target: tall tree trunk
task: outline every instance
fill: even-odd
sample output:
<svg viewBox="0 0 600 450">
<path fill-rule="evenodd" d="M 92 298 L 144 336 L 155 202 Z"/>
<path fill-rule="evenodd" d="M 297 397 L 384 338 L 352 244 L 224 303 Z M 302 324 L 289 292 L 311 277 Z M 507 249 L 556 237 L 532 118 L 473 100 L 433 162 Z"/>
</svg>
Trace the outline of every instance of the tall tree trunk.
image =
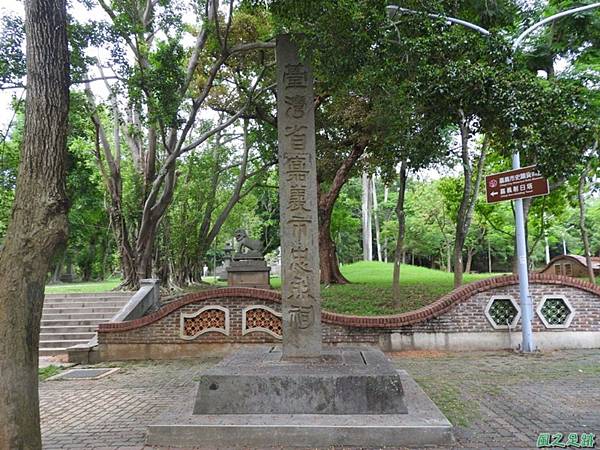
<svg viewBox="0 0 600 450">
<path fill-rule="evenodd" d="M 248 129 L 249 125 L 249 119 L 244 119 L 243 124 L 244 148 L 244 152 L 241 159 L 240 168 L 233 191 L 226 204 L 216 217 L 211 227 L 211 221 L 215 208 L 214 204 L 218 187 L 218 179 L 215 175 L 211 182 L 211 191 L 209 200 L 201 228 L 199 238 L 199 249 L 200 257 L 203 261 L 208 250 L 215 240 L 230 214 L 239 201 L 249 193 L 256 184 L 253 184 L 243 192 L 242 190 L 245 184 L 249 179 L 269 167 L 267 166 L 252 173 L 248 173 L 248 167 L 251 145 Z M 214 170 L 221 170 L 220 165 Z"/>
<path fill-rule="evenodd" d="M 339 263 L 336 252 L 336 245 L 331 237 L 330 224 L 330 220 L 328 220 L 324 217 L 321 217 L 319 229 L 319 248 L 321 276 L 321 282 L 325 284 L 347 284 L 348 280 L 343 276 L 339 268 Z"/>
<path fill-rule="evenodd" d="M 110 257 L 112 253 L 111 250 L 111 238 L 110 231 L 104 235 L 102 240 L 103 244 L 103 248 L 102 261 L 101 269 L 100 280 L 105 280 L 108 274 L 112 273 L 112 266 L 110 263 Z"/>
<path fill-rule="evenodd" d="M 331 237 L 331 217 L 335 203 L 343 186 L 348 180 L 350 173 L 356 162 L 363 154 L 367 145 L 366 143 L 356 143 L 347 158 L 343 160 L 334 177 L 328 191 L 322 190 L 324 184 L 319 179 L 318 202 L 319 230 L 319 246 L 321 283 L 326 284 L 345 284 L 349 282 L 341 273 L 334 243 Z"/>
<path fill-rule="evenodd" d="M 126 222 L 120 208 L 120 200 L 117 204 L 109 208 L 109 214 L 119 253 L 121 262 L 122 280 L 120 287 L 126 289 L 135 289 L 139 284 L 139 280 L 137 276 L 136 265 L 136 256 L 129 240 Z"/>
<path fill-rule="evenodd" d="M 578 187 L 579 218 L 579 225 L 583 242 L 588 272 L 588 276 L 591 282 L 595 284 L 595 279 L 589 241 L 588 231 L 585 223 L 586 209 L 584 194 L 588 175 L 590 170 L 590 163 L 588 163 L 582 172 L 580 176 Z"/>
<path fill-rule="evenodd" d="M 375 229 L 375 238 L 377 254 L 377 259 L 380 263 L 383 261 L 380 235 L 380 227 L 378 211 L 378 206 L 376 184 L 376 176 L 372 176 L 372 203 L 373 207 L 372 210 L 373 218 Z"/>
<path fill-rule="evenodd" d="M 383 254 L 384 262 L 388 264 L 388 239 L 387 235 L 386 235 L 383 241 Z M 384 188 L 384 204 L 387 204 L 389 192 L 389 189 L 387 185 Z M 388 217 L 387 216 L 386 220 L 390 218 Z"/>
<path fill-rule="evenodd" d="M 469 274 L 471 272 L 471 268 L 472 264 L 473 256 L 475 252 L 474 248 L 468 248 L 467 251 L 467 260 L 465 266 L 465 273 Z"/>
<path fill-rule="evenodd" d="M 463 193 L 456 221 L 456 231 L 454 247 L 454 287 L 456 288 L 463 284 L 463 248 L 470 227 L 472 216 L 477 198 L 482 176 L 487 144 L 487 140 L 485 137 L 482 147 L 476 171 L 475 180 L 473 180 L 473 167 L 469 156 L 468 149 L 470 130 L 467 117 L 466 118 L 462 110 L 460 111 L 462 118 L 460 123 L 461 145 L 461 157 L 462 161 L 464 182 Z"/>
<path fill-rule="evenodd" d="M 221 170 L 220 164 L 219 153 L 221 143 L 222 133 L 220 132 L 215 135 L 215 143 L 212 149 L 213 168 L 210 180 L 207 184 L 208 188 L 202 221 L 201 220 L 198 236 L 198 256 L 202 261 L 206 257 L 206 253 L 211 246 L 212 242 L 209 238 L 211 223 L 215 208 L 216 196 L 218 189 Z M 248 145 L 245 146 L 244 163 L 247 158 Z M 245 164 L 242 164 L 243 173 L 240 173 L 240 177 L 245 176 Z M 244 132 L 246 137 L 247 123 L 247 118 L 244 122 Z M 245 136 L 244 143 L 248 142 Z"/>
<path fill-rule="evenodd" d="M 372 224 L 371 222 L 372 212 L 371 178 L 365 171 L 362 175 L 362 236 L 363 258 L 364 261 L 372 261 L 373 257 L 372 250 Z"/>
<path fill-rule="evenodd" d="M 95 104 L 93 94 L 89 86 L 86 86 L 85 92 L 89 103 L 93 109 L 91 119 L 95 129 L 95 160 L 106 188 L 110 196 L 110 203 L 108 210 L 111 225 L 121 260 L 121 267 L 123 279 L 119 287 L 127 289 L 137 289 L 139 285 L 139 279 L 137 269 L 137 255 L 131 243 L 126 221 L 122 206 L 122 179 L 120 169 L 120 149 L 119 139 L 115 142 L 115 156 L 113 153 L 100 119 L 95 109 Z M 119 133 L 118 116 L 114 122 L 113 135 L 118 139 Z M 118 113 L 118 109 L 113 103 L 113 113 Z"/>
<path fill-rule="evenodd" d="M 383 245 L 382 243 L 383 249 L 382 247 L 383 257 L 383 262 L 388 263 L 388 250 L 387 248 L 388 244 L 388 240 L 387 235 L 383 240 Z"/>
<path fill-rule="evenodd" d="M 405 227 L 405 212 L 404 208 L 407 176 L 407 163 L 405 159 L 401 164 L 400 168 L 398 186 L 398 197 L 395 210 L 398 220 L 398 232 L 394 257 L 393 280 L 393 302 L 395 308 L 399 308 L 401 304 L 400 279 L 400 272 L 404 247 Z"/>
<path fill-rule="evenodd" d="M 65 191 L 66 142 L 69 99 L 69 68 L 65 0 L 25 0 L 25 18 L 27 66 L 27 94 L 24 137 L 11 219 L 0 255 L 0 449 L 41 449 L 38 385 L 38 362 L 39 334 L 46 278 L 54 255 L 65 245 L 67 238 L 67 201 Z"/>
</svg>

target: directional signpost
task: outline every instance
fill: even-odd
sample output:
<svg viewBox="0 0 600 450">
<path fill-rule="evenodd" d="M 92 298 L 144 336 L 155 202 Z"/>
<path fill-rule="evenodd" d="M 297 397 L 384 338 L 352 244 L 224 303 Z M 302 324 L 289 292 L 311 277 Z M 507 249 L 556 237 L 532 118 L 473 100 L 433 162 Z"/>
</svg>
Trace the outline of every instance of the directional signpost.
<svg viewBox="0 0 600 450">
<path fill-rule="evenodd" d="M 549 191 L 548 181 L 538 172 L 536 166 L 529 166 L 513 170 L 494 174 L 486 176 L 486 188 L 487 202 L 490 203 L 547 195 Z"/>
<path fill-rule="evenodd" d="M 536 166 L 520 167 L 519 154 L 513 154 L 513 170 L 507 171 L 486 176 L 486 187 L 487 203 L 493 203 L 511 200 L 515 200 L 515 223 L 517 247 L 520 300 L 522 315 L 521 319 L 523 340 L 521 349 L 525 352 L 534 351 L 532 328 L 531 320 L 533 315 L 532 299 L 529 294 L 526 241 L 525 236 L 525 224 L 521 199 L 545 195 L 549 193 L 548 181 L 539 173 Z"/>
</svg>

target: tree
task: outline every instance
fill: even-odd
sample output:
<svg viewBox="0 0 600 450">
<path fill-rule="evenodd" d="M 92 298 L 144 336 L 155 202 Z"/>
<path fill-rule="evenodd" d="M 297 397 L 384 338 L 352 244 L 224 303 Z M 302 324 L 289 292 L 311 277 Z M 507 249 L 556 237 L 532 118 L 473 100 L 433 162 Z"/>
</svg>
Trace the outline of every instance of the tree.
<svg viewBox="0 0 600 450">
<path fill-rule="evenodd" d="M 336 245 L 332 235 L 331 227 L 333 210 L 342 189 L 353 173 L 357 163 L 364 153 L 368 145 L 368 126 L 364 123 L 368 121 L 368 109 L 363 101 L 355 97 L 341 94 L 333 97 L 317 116 L 317 125 L 326 132 L 317 134 L 317 144 L 318 160 L 317 165 L 319 236 L 319 247 L 321 284 L 345 284 L 349 281 L 343 276 L 340 270 Z M 361 117 L 365 122 L 357 122 L 357 117 Z"/>
<path fill-rule="evenodd" d="M 439 190 L 440 180 L 428 182 L 420 182 L 416 180 L 412 180 L 408 187 L 406 199 L 406 239 L 406 246 L 410 251 L 412 255 L 416 255 L 421 262 L 428 261 L 430 267 L 451 272 L 452 245 L 455 227 L 449 215 Z"/>
<path fill-rule="evenodd" d="M 589 234 L 586 222 L 586 212 L 585 193 L 588 177 L 597 164 L 598 131 L 600 124 L 598 118 L 600 103 L 598 84 L 600 77 L 600 55 L 597 50 L 600 39 L 600 18 L 596 9 L 595 13 L 581 14 L 568 16 L 558 21 L 551 27 L 546 27 L 542 35 L 534 43 L 534 48 L 528 59 L 528 63 L 534 70 L 544 66 L 549 79 L 555 77 L 554 65 L 558 57 L 569 57 L 569 67 L 565 74 L 558 74 L 559 77 L 581 82 L 584 86 L 585 107 L 577 111 L 580 118 L 588 116 L 588 130 L 580 126 L 577 135 L 591 135 L 587 142 L 578 139 L 583 157 L 583 165 L 578 165 L 577 184 L 577 201 L 579 208 L 579 226 L 590 279 L 594 283 Z M 574 2 L 567 0 L 550 0 L 541 13 L 552 14 L 577 6 Z"/>
<path fill-rule="evenodd" d="M 386 121 L 373 106 L 386 92 L 373 82 L 373 75 L 380 71 L 382 59 L 380 53 L 389 46 L 380 47 L 380 43 L 385 42 L 381 37 L 386 34 L 385 0 L 373 0 L 359 2 L 272 0 L 271 4 L 276 27 L 295 34 L 303 57 L 311 63 L 315 76 L 318 167 L 319 246 L 321 282 L 327 284 L 343 284 L 349 281 L 341 274 L 335 242 L 331 233 L 332 213 L 342 188 L 358 167 L 366 151 L 376 153 L 386 138 Z"/>
<path fill-rule="evenodd" d="M 373 221 L 375 232 L 375 239 L 377 256 L 377 260 L 382 263 L 383 259 L 381 240 L 381 230 L 379 220 L 379 206 L 377 192 L 377 182 L 378 178 L 376 174 L 372 176 L 371 190 L 372 192 L 372 200 L 373 208 L 372 213 Z"/>
<path fill-rule="evenodd" d="M 67 237 L 67 201 L 65 191 L 65 172 L 67 125 L 69 101 L 69 54 L 67 40 L 66 1 L 49 2 L 41 0 L 26 0 L 25 5 L 25 17 L 27 68 L 28 79 L 24 138 L 11 219 L 0 255 L 0 392 L 0 448 L 13 449 L 40 449 L 41 445 L 38 387 L 38 356 L 39 334 L 45 283 L 53 255 L 65 244 Z"/>
<path fill-rule="evenodd" d="M 591 282 L 595 284 L 595 279 L 589 239 L 589 234 L 585 219 L 586 215 L 585 194 L 585 188 L 587 183 L 587 179 L 591 170 L 591 161 L 588 161 L 579 178 L 577 195 L 579 210 L 579 226 L 582 238 L 584 249 L 584 254 L 586 261 L 588 272 L 588 276 Z M 597 145 L 597 141 L 594 150 L 595 152 Z"/>
<path fill-rule="evenodd" d="M 481 36 L 471 34 L 469 39 L 471 50 L 463 49 L 473 54 L 457 58 L 455 54 L 442 66 L 436 65 L 424 73 L 419 87 L 423 100 L 436 115 L 439 108 L 448 114 L 440 121 L 457 130 L 458 137 L 457 154 L 463 174 L 460 201 L 454 216 L 456 225 L 453 260 L 454 280 L 455 287 L 461 286 L 463 277 L 463 253 L 482 179 L 484 163 L 488 149 L 488 139 L 481 136 L 493 128 L 499 106 L 494 92 L 498 89 L 497 79 L 502 77 L 502 71 L 498 68 L 501 50 L 491 51 L 489 47 L 480 43 Z M 454 51 L 458 50 L 459 45 L 454 45 Z"/>
<path fill-rule="evenodd" d="M 88 115 L 87 102 L 83 93 L 73 90 L 70 97 L 68 153 L 67 195 L 70 201 L 69 216 L 69 242 L 63 258 L 56 259 L 53 281 L 59 281 L 64 260 L 73 263 L 82 281 L 89 281 L 93 279 L 103 279 L 111 274 L 113 269 L 113 256 L 114 246 L 105 204 L 105 194 L 100 173 L 93 159 L 94 129 Z"/>
<path fill-rule="evenodd" d="M 170 285 L 175 288 L 199 281 L 201 277 L 203 263 L 213 263 L 207 260 L 208 253 L 227 221 L 232 222 L 236 219 L 231 217 L 236 207 L 266 178 L 268 168 L 274 163 L 274 158 L 257 154 L 255 138 L 249 128 L 250 119 L 243 119 L 242 136 L 235 133 L 217 133 L 214 138 L 209 140 L 206 152 L 192 152 L 179 166 L 182 182 L 176 187 L 172 204 L 163 221 L 163 231 L 167 233 L 161 237 L 163 249 L 160 260 L 160 272 L 163 279 L 168 280 Z M 241 151 L 233 144 L 241 139 L 243 143 Z M 248 224 L 240 223 L 239 226 L 249 229 Z M 229 230 L 231 236 L 232 230 L 230 225 Z"/>
<path fill-rule="evenodd" d="M 452 130 L 459 144 L 450 150 L 456 152 L 463 174 L 461 200 L 455 213 L 456 223 L 453 263 L 455 288 L 463 282 L 463 252 L 480 186 L 488 142 L 483 136 L 497 125 L 498 109 L 503 107 L 502 98 L 495 92 L 503 85 L 499 83 L 509 72 L 506 62 L 509 52 L 507 44 L 498 35 L 485 36 L 460 26 L 450 27 L 442 20 L 433 20 L 425 14 L 400 15 L 396 20 L 400 51 L 407 54 L 410 64 L 418 69 L 412 74 L 415 96 L 422 112 L 426 115 L 436 117 L 437 126 Z M 495 2 L 484 6 L 467 2 L 446 5 L 441 15 L 460 17 L 495 30 L 515 23 L 519 9 L 513 0 Z M 418 11 L 436 12 L 431 7 Z"/>
<path fill-rule="evenodd" d="M 101 117 L 102 105 L 97 105 L 91 87 L 85 88 L 91 107 L 92 120 L 97 131 L 96 159 L 111 199 L 110 216 L 121 257 L 124 278 L 122 287 L 136 288 L 141 278 L 151 276 L 154 258 L 154 244 L 160 223 L 173 199 L 178 173 L 176 169 L 181 157 L 204 145 L 211 137 L 235 123 L 263 91 L 259 87 L 267 68 L 253 72 L 250 85 L 242 86 L 229 80 L 230 74 L 235 80 L 242 58 L 250 53 L 274 48 L 274 42 L 248 41 L 248 36 L 263 38 L 262 30 L 247 12 L 241 11 L 238 22 L 233 0 L 229 4 L 227 16 L 219 14 L 219 0 L 209 0 L 201 7 L 184 11 L 177 2 L 158 2 L 149 0 L 143 4 L 131 1 L 109 3 L 98 0 L 111 21 L 107 24 L 111 39 L 107 40 L 114 57 L 111 63 L 116 78 L 126 82 L 110 86 L 111 100 L 108 113 L 112 120 L 111 131 Z M 240 95 L 230 102 L 235 112 L 218 124 L 200 120 L 202 111 L 208 108 L 213 96 L 228 95 L 232 83 Z M 123 187 L 123 158 L 126 153 L 130 155 L 135 170 L 134 187 L 137 192 L 137 204 L 129 217 Z M 181 37 L 186 31 L 196 39 L 191 47 L 185 48 Z M 195 22 L 186 25 L 184 17 L 188 13 Z M 262 66 L 268 65 L 264 57 L 257 57 Z M 124 55 L 133 55 L 130 63 Z"/>
</svg>

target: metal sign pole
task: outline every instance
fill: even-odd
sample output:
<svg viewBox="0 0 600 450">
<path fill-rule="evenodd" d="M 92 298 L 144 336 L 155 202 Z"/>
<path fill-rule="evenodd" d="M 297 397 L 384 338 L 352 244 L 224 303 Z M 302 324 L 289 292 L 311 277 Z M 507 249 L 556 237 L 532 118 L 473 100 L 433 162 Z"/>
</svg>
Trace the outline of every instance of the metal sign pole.
<svg viewBox="0 0 600 450">
<path fill-rule="evenodd" d="M 521 311 L 522 335 L 522 352 L 531 352 L 535 350 L 533 341 L 532 326 L 532 306 L 529 291 L 528 271 L 527 262 L 527 252 L 523 206 L 523 200 L 520 198 L 515 200 L 515 222 L 517 246 L 518 270 L 519 287 Z M 518 152 L 513 155 L 512 165 L 514 169 L 520 169 L 520 156 Z"/>
<path fill-rule="evenodd" d="M 524 218 L 522 199 L 515 200 L 517 249 L 520 301 L 522 312 L 522 352 L 531 352 L 535 350 L 533 341 L 532 326 L 532 320 L 533 310 L 529 293 L 528 273 L 527 262 L 527 253 Z M 592 4 L 564 11 L 549 17 L 533 25 L 521 33 L 515 40 L 513 44 L 513 54 L 516 54 L 519 47 L 526 37 L 533 31 L 546 24 L 566 16 L 600 7 L 600 1 Z M 512 155 L 513 170 L 520 168 L 520 155 L 518 151 Z"/>
</svg>

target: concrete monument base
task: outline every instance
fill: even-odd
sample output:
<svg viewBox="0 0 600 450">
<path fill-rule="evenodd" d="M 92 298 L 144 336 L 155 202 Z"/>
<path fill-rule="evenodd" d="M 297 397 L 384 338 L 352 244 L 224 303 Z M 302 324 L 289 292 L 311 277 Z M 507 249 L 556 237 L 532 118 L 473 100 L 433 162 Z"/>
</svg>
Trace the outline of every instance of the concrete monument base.
<svg viewBox="0 0 600 450">
<path fill-rule="evenodd" d="M 270 289 L 270 272 L 271 268 L 267 266 L 266 262 L 261 259 L 256 259 L 254 260 L 250 260 L 232 261 L 229 267 L 227 267 L 227 276 L 228 286 L 233 287 L 248 287 Z"/>
<path fill-rule="evenodd" d="M 391 364 L 380 350 L 369 348 L 345 348 L 333 347 L 324 349 L 320 357 L 308 358 L 283 359 L 280 347 L 263 346 L 243 349 L 231 355 L 203 374 L 200 378 L 193 414 L 403 414 L 408 412 L 403 400 L 403 392 L 400 378 Z"/>
<path fill-rule="evenodd" d="M 443 445 L 452 441 L 452 425 L 405 371 L 397 371 L 379 350 L 368 348 L 326 349 L 319 361 L 282 361 L 279 348 L 262 348 L 237 352 L 201 376 L 196 398 L 167 412 L 148 428 L 147 445 L 214 448 L 251 447 L 315 447 L 346 446 L 365 447 Z"/>
</svg>

